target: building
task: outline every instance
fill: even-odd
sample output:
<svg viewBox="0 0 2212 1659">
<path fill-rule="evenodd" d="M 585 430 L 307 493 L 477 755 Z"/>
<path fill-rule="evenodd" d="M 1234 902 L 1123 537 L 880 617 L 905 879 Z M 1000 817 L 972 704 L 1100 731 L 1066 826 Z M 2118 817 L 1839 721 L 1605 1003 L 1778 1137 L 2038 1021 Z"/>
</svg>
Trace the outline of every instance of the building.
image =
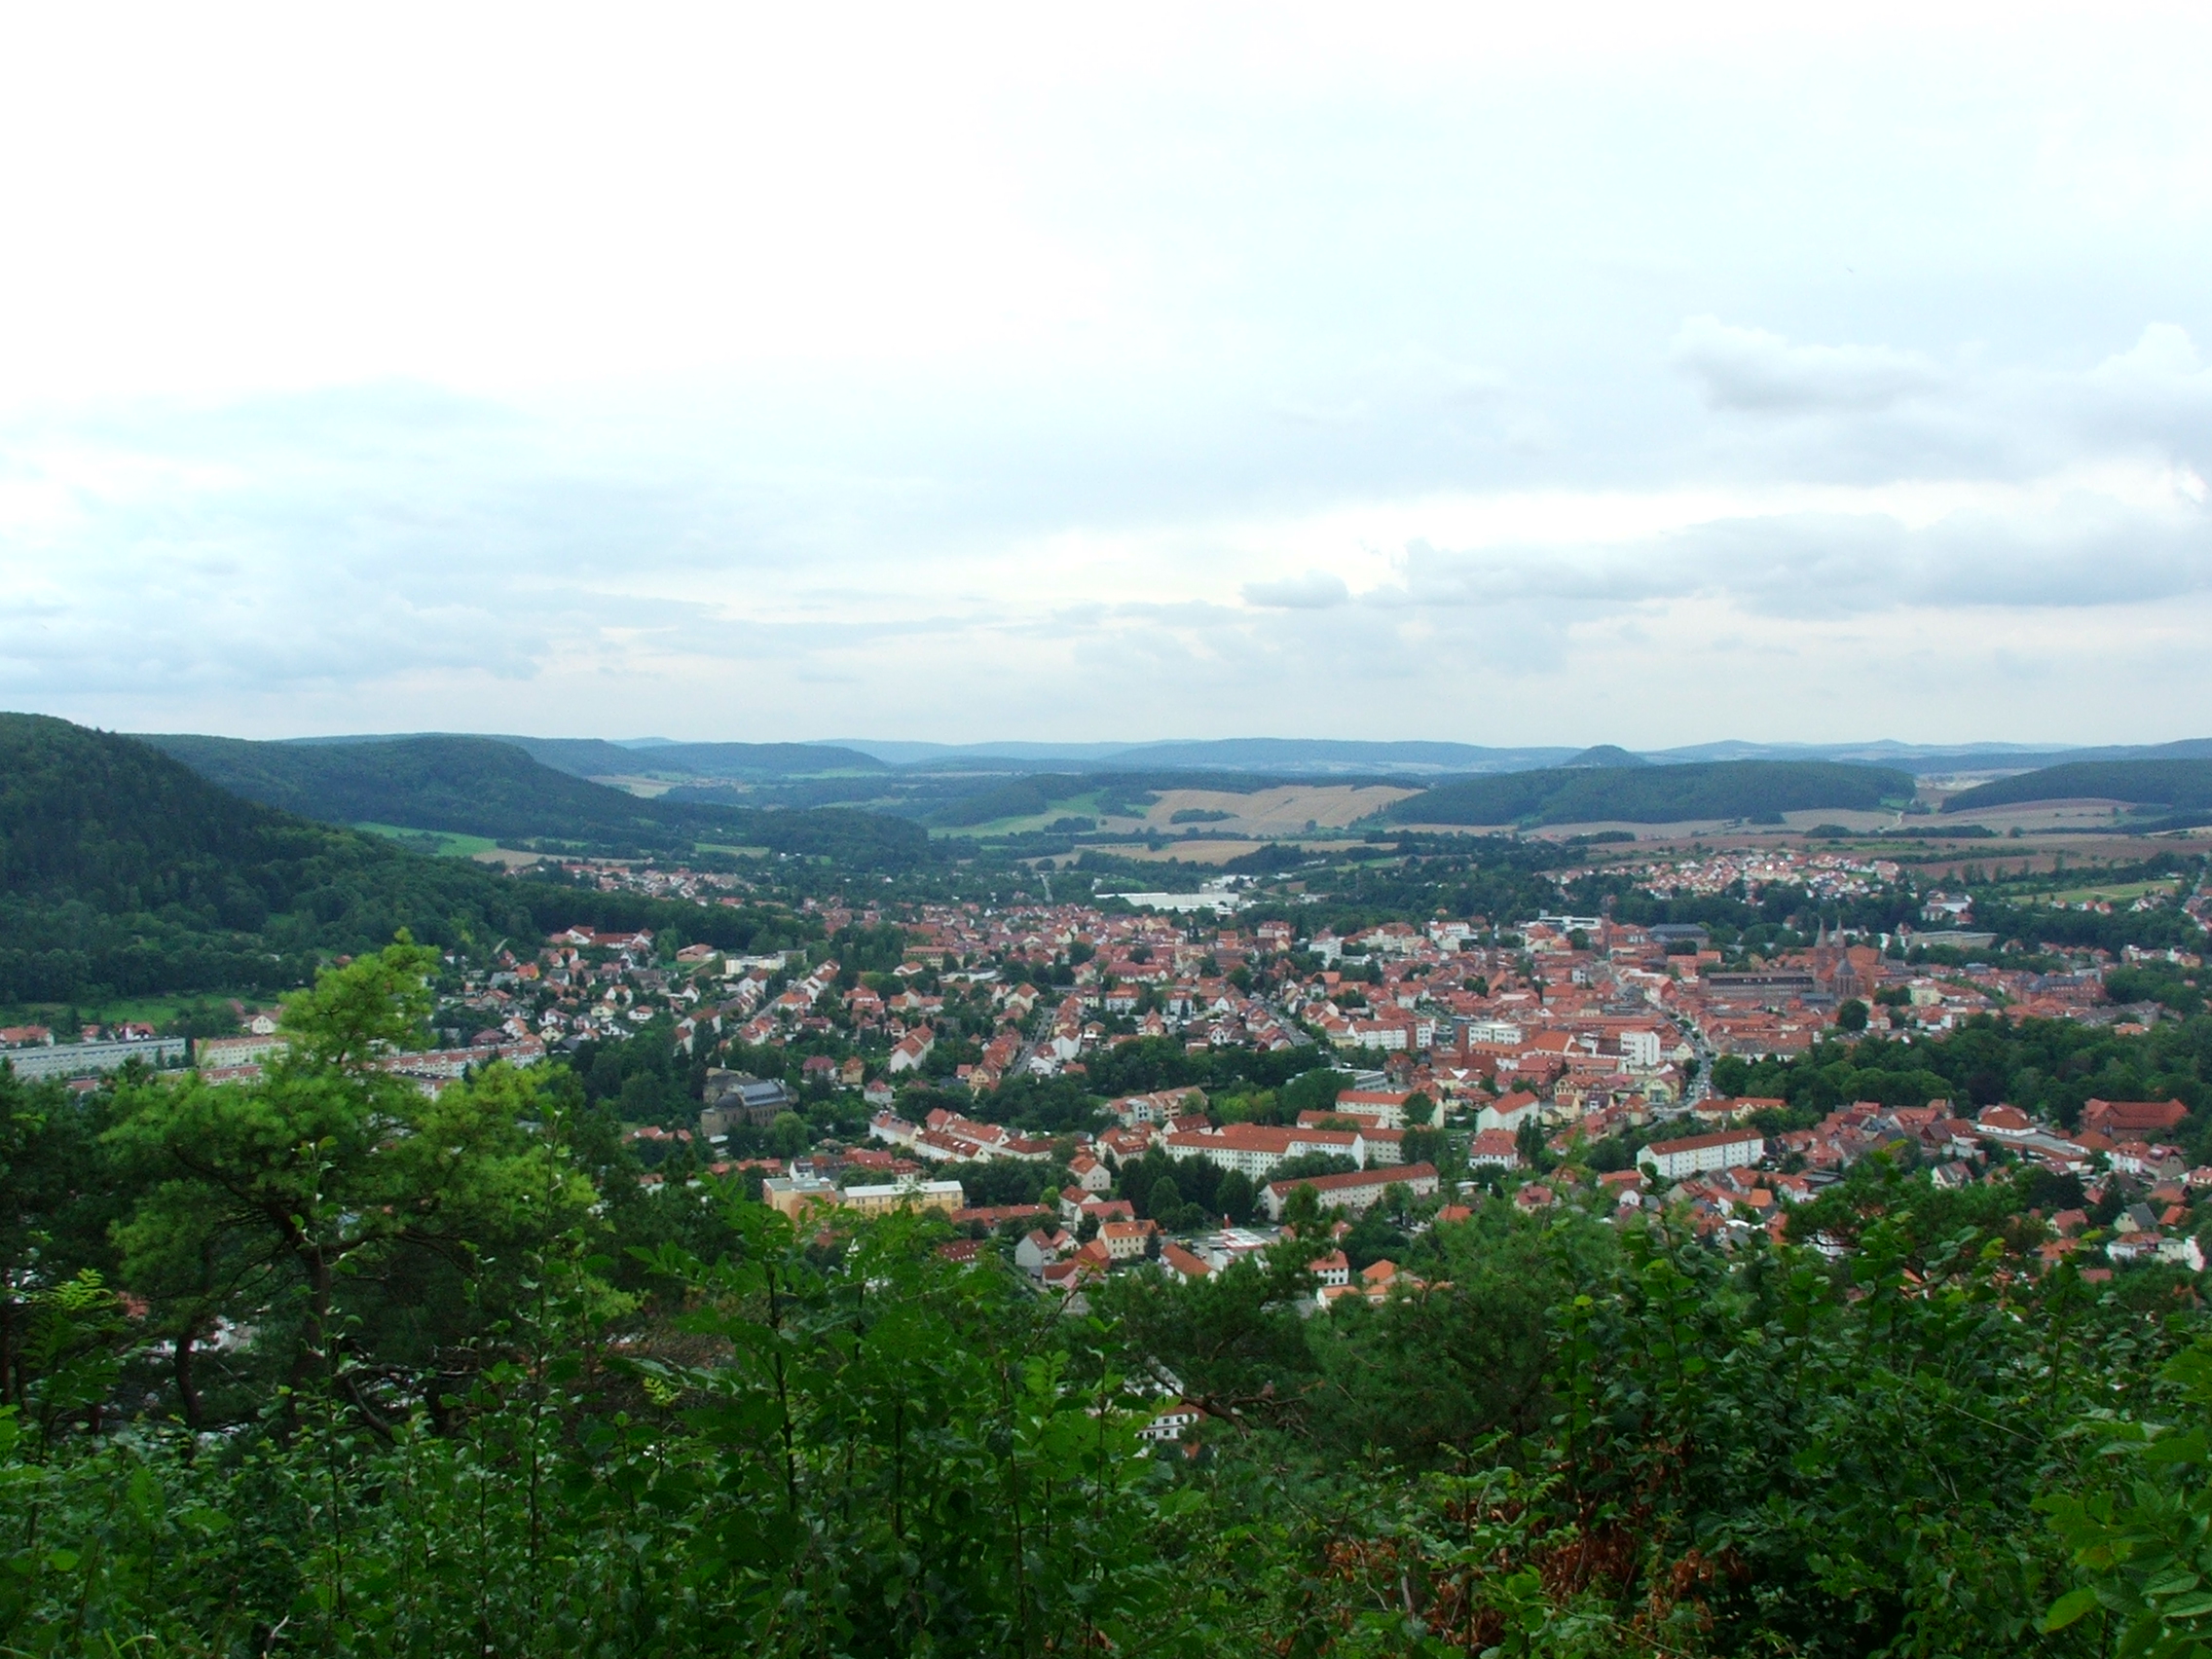
<svg viewBox="0 0 2212 1659">
<path fill-rule="evenodd" d="M 2188 1107 L 2178 1098 L 2158 1102 L 2141 1101 L 2115 1101 L 2093 1098 L 2086 1102 L 2082 1119 L 2082 1129 L 2103 1134 L 2117 1141 L 2143 1138 L 2171 1131 L 2188 1118 Z"/>
<path fill-rule="evenodd" d="M 1512 1131 L 1504 1129 L 1486 1129 L 1477 1132 L 1471 1139 L 1467 1160 L 1471 1167 L 1491 1166 L 1510 1170 L 1519 1168 L 1521 1163 L 1516 1135 Z"/>
<path fill-rule="evenodd" d="M 1393 1185 L 1405 1186 L 1415 1197 L 1434 1196 L 1438 1189 L 1438 1176 L 1434 1165 L 1426 1162 L 1335 1175 L 1305 1177 L 1271 1183 L 1263 1191 L 1263 1201 L 1271 1220 L 1280 1222 L 1292 1193 L 1301 1186 L 1313 1188 L 1323 1209 L 1343 1209 L 1353 1215 L 1362 1214 L 1381 1200 L 1385 1191 Z"/>
<path fill-rule="evenodd" d="M 1535 1094 L 1524 1091 L 1515 1091 L 1484 1105 L 1478 1113 L 1476 1125 L 1479 1131 L 1500 1130 L 1516 1132 L 1524 1122 L 1540 1121 L 1542 1102 Z"/>
<path fill-rule="evenodd" d="M 1169 1133 L 1164 1139 L 1165 1152 L 1173 1159 L 1204 1158 L 1226 1171 L 1239 1171 L 1254 1178 L 1266 1175 L 1286 1160 L 1313 1153 L 1345 1158 L 1361 1166 L 1366 1162 L 1366 1145 L 1359 1131 L 1234 1124 L 1221 1128 Z"/>
<path fill-rule="evenodd" d="M 926 1027 L 907 1034 L 892 1051 L 886 1068 L 887 1074 L 896 1075 L 920 1069 L 934 1049 L 935 1033 Z"/>
<path fill-rule="evenodd" d="M 837 1188 L 834 1183 L 820 1177 L 772 1177 L 762 1182 L 762 1200 L 795 1222 L 809 1208 L 833 1208 L 867 1217 L 908 1208 L 933 1209 L 948 1214 L 966 1207 L 964 1191 L 960 1182 L 904 1180 L 888 1184 Z"/>
<path fill-rule="evenodd" d="M 1116 1220 L 1103 1222 L 1096 1236 L 1105 1246 L 1111 1259 L 1117 1263 L 1144 1258 L 1147 1253 L 1148 1242 L 1159 1231 L 1157 1224 L 1150 1220 Z"/>
<path fill-rule="evenodd" d="M 1200 1421 L 1204 1414 L 1187 1400 L 1178 1399 L 1175 1403 L 1161 1410 L 1147 1425 L 1138 1429 L 1139 1437 L 1150 1442 L 1162 1443 L 1175 1441 Z"/>
<path fill-rule="evenodd" d="M 195 1068 L 203 1071 L 217 1070 L 259 1063 L 288 1048 L 287 1037 L 273 1032 L 266 1034 L 198 1039 L 193 1042 L 193 1061 Z"/>
<path fill-rule="evenodd" d="M 1330 1109 L 1334 1115 L 1362 1122 L 1373 1122 L 1378 1127 L 1402 1128 L 1406 1123 L 1405 1111 L 1411 1091 L 1350 1089 L 1340 1092 Z"/>
<path fill-rule="evenodd" d="M 699 1114 L 699 1131 L 709 1139 L 719 1138 L 741 1124 L 767 1127 L 780 1113 L 795 1109 L 796 1100 L 783 1081 L 761 1079 L 747 1073 L 711 1067 L 706 1082 L 707 1106 Z"/>
<path fill-rule="evenodd" d="M 134 1058 L 155 1069 L 185 1065 L 189 1044 L 183 1037 L 146 1040 L 101 1041 L 9 1050 L 0 1058 L 24 1082 L 88 1076 L 119 1071 Z"/>
<path fill-rule="evenodd" d="M 1650 1143 L 1639 1153 L 1639 1163 L 1669 1179 L 1755 1164 L 1765 1156 L 1765 1138 L 1756 1130 L 1737 1129 Z"/>
</svg>

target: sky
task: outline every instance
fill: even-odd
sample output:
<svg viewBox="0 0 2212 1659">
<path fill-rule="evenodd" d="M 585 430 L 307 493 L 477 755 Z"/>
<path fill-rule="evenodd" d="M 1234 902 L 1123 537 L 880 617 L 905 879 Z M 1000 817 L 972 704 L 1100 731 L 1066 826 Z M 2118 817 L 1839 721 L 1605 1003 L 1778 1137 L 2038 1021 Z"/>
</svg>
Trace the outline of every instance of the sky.
<svg viewBox="0 0 2212 1659">
<path fill-rule="evenodd" d="M 2212 102 L 2201 95 L 2212 8 L 2094 4 L 1761 6 L 470 7 L 15 9 L 0 34 L 0 704 L 119 728 L 274 736 L 434 729 L 689 739 L 1139 740 L 1260 735 L 1656 747 L 1719 740 L 2146 743 L 2212 732 Z"/>
</svg>

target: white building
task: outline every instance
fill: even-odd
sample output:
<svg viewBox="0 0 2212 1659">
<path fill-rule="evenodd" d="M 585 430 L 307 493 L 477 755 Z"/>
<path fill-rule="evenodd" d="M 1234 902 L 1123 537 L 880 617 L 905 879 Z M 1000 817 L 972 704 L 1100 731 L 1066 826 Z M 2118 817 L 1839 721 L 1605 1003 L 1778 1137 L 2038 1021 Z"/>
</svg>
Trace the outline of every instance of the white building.
<svg viewBox="0 0 2212 1659">
<path fill-rule="evenodd" d="M 1639 1154 L 1639 1163 L 1669 1179 L 1756 1164 L 1765 1155 L 1764 1137 L 1756 1130 L 1734 1129 L 1649 1144 Z"/>
</svg>

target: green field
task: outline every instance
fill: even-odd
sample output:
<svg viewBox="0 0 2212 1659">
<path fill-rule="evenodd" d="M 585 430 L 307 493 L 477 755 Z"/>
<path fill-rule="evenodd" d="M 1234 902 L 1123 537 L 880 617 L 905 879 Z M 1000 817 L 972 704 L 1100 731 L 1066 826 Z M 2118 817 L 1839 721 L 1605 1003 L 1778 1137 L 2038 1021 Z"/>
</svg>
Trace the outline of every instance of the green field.
<svg viewBox="0 0 2212 1659">
<path fill-rule="evenodd" d="M 2171 895 L 2176 889 L 2178 883 L 2171 879 L 2155 879 L 2142 881 L 2101 886 L 2087 885 L 2037 897 L 2041 903 L 2070 904 L 2093 901 L 2102 901 L 2115 903 L 2128 903 L 2150 894 Z"/>
<path fill-rule="evenodd" d="M 477 853 L 495 850 L 498 844 L 494 838 L 458 832 L 427 830 L 369 822 L 359 822 L 350 826 L 355 830 L 392 839 L 415 851 L 448 857 L 470 857 Z"/>
<path fill-rule="evenodd" d="M 0 1006 L 0 1025 L 46 1024 L 74 1038 L 76 1022 L 110 1024 L 127 1021 L 144 1022 L 164 1031 L 185 1010 L 217 1008 L 236 998 L 249 1008 L 274 1007 L 278 999 L 270 993 L 249 991 L 232 992 L 211 991 L 203 993 L 86 1000 L 74 1003 L 39 1002 Z"/>
<path fill-rule="evenodd" d="M 993 836 L 1044 830 L 1059 819 L 1072 816 L 1099 818 L 1099 793 L 1093 791 L 1051 802 L 1043 812 L 998 819 L 977 825 L 931 829 L 932 838 Z"/>
</svg>

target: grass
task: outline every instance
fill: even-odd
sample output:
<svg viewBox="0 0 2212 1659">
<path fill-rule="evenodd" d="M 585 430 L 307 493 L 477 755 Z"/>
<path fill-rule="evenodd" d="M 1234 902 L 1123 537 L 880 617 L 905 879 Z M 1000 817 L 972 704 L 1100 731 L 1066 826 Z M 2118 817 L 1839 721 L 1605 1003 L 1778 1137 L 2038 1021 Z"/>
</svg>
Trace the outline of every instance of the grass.
<svg viewBox="0 0 2212 1659">
<path fill-rule="evenodd" d="M 2115 903 L 2129 903 L 2148 894 L 2172 894 L 2176 889 L 2178 882 L 2170 877 L 2126 883 L 2098 886 L 2083 886 L 2035 897 L 2045 903 L 2067 904 L 2095 901 Z"/>
<path fill-rule="evenodd" d="M 65 1030 L 55 1022 L 73 1013 L 81 1022 L 115 1023 L 125 1021 L 142 1022 L 165 1028 L 185 1009 L 238 1000 L 249 1008 L 274 1007 L 277 997 L 262 991 L 208 991 L 96 1001 L 89 999 L 74 1003 L 48 1002 L 0 1007 L 0 1025 L 43 1024 L 55 1027 L 57 1037 L 76 1035 L 73 1024 Z"/>
<path fill-rule="evenodd" d="M 496 850 L 498 844 L 494 838 L 456 832 L 428 830 L 375 823 L 362 822 L 350 826 L 356 830 L 392 839 L 416 851 L 450 857 L 469 857 L 478 853 Z"/>
<path fill-rule="evenodd" d="M 1059 819 L 1072 816 L 1098 818 L 1098 792 L 1092 791 L 1066 799 L 1053 801 L 1041 813 L 1001 819 L 982 824 L 931 830 L 932 835 L 939 838 L 961 837 L 977 838 L 1044 830 Z"/>
</svg>

